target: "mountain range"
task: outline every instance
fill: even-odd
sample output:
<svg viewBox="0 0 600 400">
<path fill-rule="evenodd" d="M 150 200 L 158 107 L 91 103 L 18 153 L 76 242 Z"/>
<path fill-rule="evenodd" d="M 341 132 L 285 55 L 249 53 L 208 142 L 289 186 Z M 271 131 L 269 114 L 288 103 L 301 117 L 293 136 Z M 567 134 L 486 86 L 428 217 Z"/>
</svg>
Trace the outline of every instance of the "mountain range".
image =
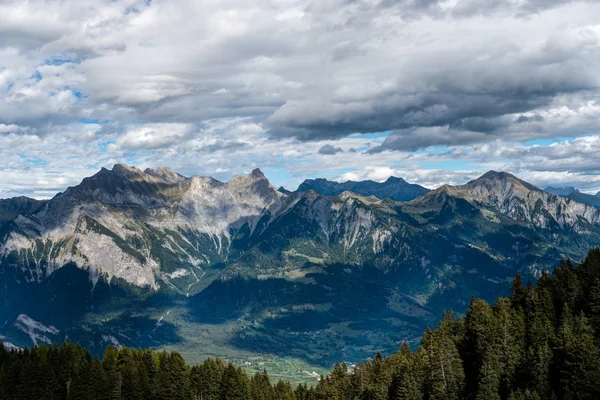
<svg viewBox="0 0 600 400">
<path fill-rule="evenodd" d="M 567 197 L 571 194 L 575 192 L 579 192 L 580 191 L 576 188 L 572 186 L 564 187 L 554 187 L 550 186 L 545 188 L 544 187 L 544 191 L 561 196 Z"/>
<path fill-rule="evenodd" d="M 295 193 L 306 192 L 312 190 L 324 196 L 337 196 L 344 192 L 349 191 L 364 196 L 373 196 L 380 199 L 384 199 L 387 197 L 400 201 L 409 201 L 424 195 L 431 190 L 416 184 L 411 184 L 400 178 L 392 176 L 385 181 L 380 183 L 370 180 L 355 182 L 357 181 L 348 181 L 340 183 L 321 178 L 313 179 L 308 179 L 301 183 Z M 293 193 L 285 190 L 283 192 L 289 194 Z"/>
<path fill-rule="evenodd" d="M 416 341 L 425 326 L 434 322 L 441 310 L 451 308 L 463 312 L 472 294 L 492 301 L 503 294 L 516 271 L 533 280 L 565 256 L 580 260 L 590 247 L 600 245 L 600 210 L 576 200 L 548 193 L 508 173 L 491 171 L 465 185 L 441 187 L 431 191 L 395 177 L 381 184 L 373 182 L 339 184 L 322 180 L 306 181 L 297 192 L 284 193 L 273 187 L 259 169 L 224 183 L 209 177 L 185 177 L 167 168 L 141 170 L 117 163 L 111 170 L 104 169 L 45 202 L 23 198 L 0 200 L 0 339 L 18 347 L 72 338 L 100 351 L 106 344 L 176 348 L 191 361 L 211 356 L 250 361 L 260 357 L 283 357 L 312 367 L 329 366 L 335 360 L 359 361 L 379 351 L 393 352 L 402 340 Z M 410 188 L 410 201 L 399 201 L 393 197 L 406 196 Z"/>
<path fill-rule="evenodd" d="M 600 209 L 600 192 L 595 195 L 588 194 L 582 193 L 577 189 L 573 187 L 564 187 L 560 188 L 552 187 L 548 187 L 544 189 L 544 190 L 550 193 L 569 198 L 580 203 L 586 204 Z"/>
</svg>

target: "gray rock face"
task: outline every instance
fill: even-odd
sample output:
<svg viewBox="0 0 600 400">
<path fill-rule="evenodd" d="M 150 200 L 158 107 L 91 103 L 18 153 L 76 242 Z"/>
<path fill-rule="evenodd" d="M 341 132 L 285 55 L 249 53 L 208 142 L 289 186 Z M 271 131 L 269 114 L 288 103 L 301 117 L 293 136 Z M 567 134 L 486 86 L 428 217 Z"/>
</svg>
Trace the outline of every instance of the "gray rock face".
<svg viewBox="0 0 600 400">
<path fill-rule="evenodd" d="M 0 244 L 0 255 L 6 258 L 10 255 L 23 260 L 31 253 L 39 254 L 33 260 L 36 267 L 31 276 L 31 280 L 40 280 L 62 265 L 72 261 L 90 270 L 92 275 L 105 274 L 110 278 L 114 276 L 136 285 L 158 287 L 157 279 L 163 276 L 160 263 L 152 254 L 147 237 L 149 228 L 161 231 L 184 231 L 207 236 L 217 252 L 225 255 L 225 246 L 231 242 L 231 238 L 239 228 L 247 224 L 253 230 L 258 220 L 265 215 L 276 212 L 283 204 L 286 196 L 274 189 L 258 168 L 246 176 L 235 176 L 227 184 L 210 178 L 195 176 L 186 178 L 167 168 L 143 171 L 117 163 L 112 170 L 103 169 L 95 175 L 84 179 L 80 185 L 69 188 L 49 201 L 20 207 L 33 213 L 19 213 L 19 207 L 6 208 L 13 227 Z M 193 265 L 207 264 L 209 257 L 198 251 L 193 255 L 181 248 L 170 249 Z M 163 246 L 173 246 L 168 240 Z M 39 253 L 41 245 L 46 253 Z"/>
</svg>

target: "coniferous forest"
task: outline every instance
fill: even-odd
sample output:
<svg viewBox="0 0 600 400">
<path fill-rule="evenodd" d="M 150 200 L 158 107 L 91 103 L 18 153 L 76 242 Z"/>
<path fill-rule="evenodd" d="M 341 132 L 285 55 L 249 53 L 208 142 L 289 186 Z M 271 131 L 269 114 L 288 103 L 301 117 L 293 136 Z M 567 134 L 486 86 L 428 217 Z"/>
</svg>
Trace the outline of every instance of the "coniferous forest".
<svg viewBox="0 0 600 400">
<path fill-rule="evenodd" d="M 568 260 L 561 262 L 551 274 L 542 274 L 535 285 L 524 283 L 519 275 L 514 278 L 508 298 L 500 298 L 492 305 L 473 297 L 465 316 L 458 319 L 452 311 L 444 314 L 437 328 L 425 330 L 419 349 L 412 350 L 405 342 L 398 352 L 385 358 L 380 354 L 351 371 L 345 364 L 336 364 L 331 374 L 323 378 L 314 386 L 300 385 L 294 389 L 288 382 L 271 382 L 266 372 L 249 377 L 238 367 L 218 360 L 209 359 L 199 365 L 189 366 L 177 352 L 171 352 L 108 347 L 101 358 L 92 356 L 82 346 L 69 343 L 57 346 L 8 351 L 0 343 L 0 399 L 144 400 L 149 399 L 187 400 L 194 399 L 246 400 L 365 399 L 472 399 L 477 400 L 600 399 L 600 249 L 593 249 L 577 268 Z"/>
</svg>

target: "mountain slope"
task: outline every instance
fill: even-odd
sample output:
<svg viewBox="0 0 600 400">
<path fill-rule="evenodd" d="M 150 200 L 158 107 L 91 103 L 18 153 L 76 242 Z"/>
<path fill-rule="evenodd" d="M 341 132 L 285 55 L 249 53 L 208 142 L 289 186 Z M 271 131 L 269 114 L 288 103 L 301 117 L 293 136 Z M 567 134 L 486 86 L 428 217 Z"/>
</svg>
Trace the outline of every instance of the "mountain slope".
<svg viewBox="0 0 600 400">
<path fill-rule="evenodd" d="M 321 178 L 315 179 L 307 179 L 298 187 L 297 192 L 304 192 L 312 190 L 325 196 L 336 196 L 346 191 L 352 192 L 365 196 L 374 196 L 380 199 L 389 197 L 399 201 L 409 201 L 425 194 L 430 190 L 415 184 L 410 184 L 401 178 L 391 177 L 384 182 L 380 183 L 369 180 L 356 182 L 350 181 L 340 183 Z"/>
<path fill-rule="evenodd" d="M 30 215 L 20 215 L 12 220 L 0 245 L 0 255 L 15 263 L 35 265 L 26 279 L 40 281 L 55 269 L 72 261 L 94 274 L 107 275 L 108 280 L 114 276 L 136 285 L 148 285 L 157 289 L 160 279 L 167 280 L 171 277 L 188 277 L 194 274 L 194 269 L 202 271 L 200 265 L 208 265 L 227 256 L 227 247 L 236 231 L 247 224 L 252 230 L 260 218 L 280 206 L 282 195 L 273 188 L 258 169 L 246 177 L 234 177 L 230 182 L 222 183 L 211 178 L 193 177 L 187 179 L 164 170 L 159 174 L 117 164 L 111 171 L 104 169 L 75 187 L 69 188 L 46 203 L 43 208 Z M 162 246 L 161 253 L 171 253 L 173 260 L 167 262 L 158 255 L 154 246 Z M 150 243 L 157 236 L 161 236 L 162 243 Z"/>
<path fill-rule="evenodd" d="M 167 168 L 142 170 L 117 164 L 110 170 L 104 169 L 41 205 L 39 209 L 15 216 L 0 228 L 0 320 L 7 322 L 0 329 L 0 336 L 20 347 L 42 334 L 22 321 L 36 321 L 40 326 L 53 327 L 51 341 L 67 337 L 101 346 L 114 341 L 128 345 L 174 346 L 190 356 L 220 355 L 237 358 L 257 352 L 300 359 L 315 366 L 336 359 L 360 360 L 378 349 L 393 349 L 395 342 L 406 339 L 414 340 L 440 310 L 450 307 L 465 310 L 465 292 L 491 300 L 503 294 L 507 283 L 517 271 L 532 280 L 563 257 L 581 258 L 590 247 L 600 244 L 600 210 L 548 193 L 509 174 L 492 171 L 465 185 L 441 187 L 409 202 L 344 191 L 333 197 L 311 190 L 286 195 L 275 189 L 259 170 L 223 183 L 211 178 L 194 176 L 186 178 Z M 365 337 L 366 326 L 373 334 Z"/>
<path fill-rule="evenodd" d="M 424 197 L 435 196 L 440 193 L 444 192 L 452 196 L 459 197 L 478 204 L 492 207 L 514 220 L 540 228 L 546 228 L 556 224 L 561 228 L 569 228 L 584 231 L 591 225 L 596 225 L 600 220 L 600 211 L 587 205 L 562 197 L 548 193 L 528 183 L 517 178 L 509 173 L 490 171 L 477 179 L 461 186 L 444 186 Z"/>
</svg>

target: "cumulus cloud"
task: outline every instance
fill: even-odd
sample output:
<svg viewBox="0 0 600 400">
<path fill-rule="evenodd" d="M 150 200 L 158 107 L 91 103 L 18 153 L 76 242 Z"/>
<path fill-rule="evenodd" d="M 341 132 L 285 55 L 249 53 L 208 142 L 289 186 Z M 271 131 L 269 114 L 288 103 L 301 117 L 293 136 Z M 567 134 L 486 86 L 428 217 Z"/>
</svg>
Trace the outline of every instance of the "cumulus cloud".
<svg viewBox="0 0 600 400">
<path fill-rule="evenodd" d="M 318 153 L 324 155 L 332 155 L 343 152 L 343 149 L 340 147 L 335 147 L 329 144 L 326 144 L 319 149 Z"/>
<path fill-rule="evenodd" d="M 194 126 L 188 124 L 168 123 L 163 124 L 149 124 L 141 126 L 131 126 L 123 136 L 119 138 L 114 146 L 124 149 L 154 149 L 168 147 L 173 145 L 183 140 L 193 132 Z"/>
<path fill-rule="evenodd" d="M 0 1 L 0 195 L 26 193 L 42 196 L 76 181 L 95 169 L 119 161 L 146 166 L 169 165 L 186 173 L 210 174 L 223 179 L 256 166 L 286 171 L 286 186 L 325 170 L 329 178 L 351 177 L 378 179 L 391 172 L 426 185 L 463 182 L 488 168 L 509 169 L 540 183 L 574 183 L 590 190 L 599 184 L 591 176 L 599 172 L 592 153 L 600 126 L 599 78 L 600 46 L 599 3 L 591 1 L 525 0 L 516 2 L 423 0 L 413 1 L 361 0 L 207 1 L 82 0 L 78 1 L 32 0 L 25 2 Z M 322 157 L 342 151 L 351 153 L 351 157 Z M 536 147 L 527 143 L 541 140 L 557 141 Z"/>
</svg>

